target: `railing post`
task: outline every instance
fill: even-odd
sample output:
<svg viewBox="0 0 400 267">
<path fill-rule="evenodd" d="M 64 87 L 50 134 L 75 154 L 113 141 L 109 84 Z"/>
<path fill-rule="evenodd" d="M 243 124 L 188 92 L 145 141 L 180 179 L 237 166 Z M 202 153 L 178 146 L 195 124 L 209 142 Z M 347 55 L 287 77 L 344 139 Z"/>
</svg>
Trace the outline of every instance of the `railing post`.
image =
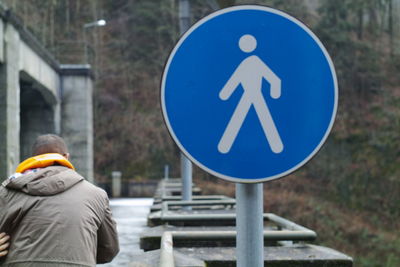
<svg viewBox="0 0 400 267">
<path fill-rule="evenodd" d="M 181 165 L 182 185 L 182 200 L 187 201 L 191 201 L 192 199 L 192 164 L 182 153 L 181 156 Z"/>
<path fill-rule="evenodd" d="M 174 262 L 173 249 L 173 242 L 172 233 L 170 232 L 164 232 L 161 239 L 160 255 L 160 259 L 159 266 L 162 267 L 173 267 L 175 266 Z"/>
</svg>

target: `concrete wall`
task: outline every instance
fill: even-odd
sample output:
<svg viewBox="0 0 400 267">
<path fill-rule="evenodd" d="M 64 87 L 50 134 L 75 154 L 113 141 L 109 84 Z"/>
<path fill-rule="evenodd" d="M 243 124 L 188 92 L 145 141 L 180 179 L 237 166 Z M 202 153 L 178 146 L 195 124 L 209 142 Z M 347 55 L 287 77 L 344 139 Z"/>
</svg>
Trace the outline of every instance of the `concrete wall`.
<svg viewBox="0 0 400 267">
<path fill-rule="evenodd" d="M 50 91 L 47 95 L 51 95 L 56 99 L 60 85 L 60 78 L 57 70 L 53 68 L 36 53 L 34 52 L 32 48 L 28 46 L 25 42 L 20 42 L 20 59 L 19 63 L 20 63 L 19 69 L 35 79 L 38 84 L 41 84 L 44 89 Z"/>
<path fill-rule="evenodd" d="M 20 129 L 20 157 L 21 161 L 30 157 L 32 153 L 31 148 L 37 136 L 49 133 L 55 133 L 55 128 L 54 105 L 49 104 L 45 99 L 40 91 L 36 89 L 32 83 L 21 81 L 20 86 L 20 122 L 21 120 Z"/>
<path fill-rule="evenodd" d="M 94 182 L 93 167 L 93 116 L 92 105 L 93 83 L 89 65 L 61 65 L 62 81 L 62 120 L 61 127 L 62 135 L 69 147 L 72 162 L 76 168 L 78 172 L 82 174 L 88 181 Z"/>
</svg>

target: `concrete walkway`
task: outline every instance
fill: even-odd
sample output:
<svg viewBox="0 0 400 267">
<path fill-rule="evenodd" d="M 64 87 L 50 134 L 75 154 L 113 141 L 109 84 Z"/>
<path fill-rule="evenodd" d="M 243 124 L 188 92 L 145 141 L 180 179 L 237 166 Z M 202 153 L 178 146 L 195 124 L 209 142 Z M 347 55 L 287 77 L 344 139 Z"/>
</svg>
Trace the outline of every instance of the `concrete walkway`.
<svg viewBox="0 0 400 267">
<path fill-rule="evenodd" d="M 142 252 L 139 242 L 140 234 L 144 229 L 146 227 L 147 217 L 150 211 L 150 207 L 154 200 L 150 198 L 127 198 L 123 199 L 111 199 L 110 204 L 113 214 L 113 216 L 117 223 L 117 227 L 120 245 L 120 252 L 112 262 L 107 264 L 98 265 L 96 266 L 107 267 L 128 266 L 130 262 L 134 261 L 138 254 Z"/>
</svg>

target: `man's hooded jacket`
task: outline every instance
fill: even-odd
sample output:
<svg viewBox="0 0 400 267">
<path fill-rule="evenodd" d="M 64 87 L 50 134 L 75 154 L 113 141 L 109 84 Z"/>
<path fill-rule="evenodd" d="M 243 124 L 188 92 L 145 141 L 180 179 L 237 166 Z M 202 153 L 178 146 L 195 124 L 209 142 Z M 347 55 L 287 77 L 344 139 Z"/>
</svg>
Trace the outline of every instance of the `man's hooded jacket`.
<svg viewBox="0 0 400 267">
<path fill-rule="evenodd" d="M 28 173 L 13 179 L 8 179 L 0 188 L 0 232 L 7 232 L 11 237 L 11 245 L 9 249 L 9 253 L 4 259 L 0 259 L 0 266 L 30 266 L 34 267 L 59 266 L 93 266 L 97 263 L 104 263 L 112 260 L 119 250 L 115 221 L 111 217 L 107 194 L 102 190 L 88 182 L 71 168 L 58 165 L 38 169 L 34 172 Z"/>
</svg>

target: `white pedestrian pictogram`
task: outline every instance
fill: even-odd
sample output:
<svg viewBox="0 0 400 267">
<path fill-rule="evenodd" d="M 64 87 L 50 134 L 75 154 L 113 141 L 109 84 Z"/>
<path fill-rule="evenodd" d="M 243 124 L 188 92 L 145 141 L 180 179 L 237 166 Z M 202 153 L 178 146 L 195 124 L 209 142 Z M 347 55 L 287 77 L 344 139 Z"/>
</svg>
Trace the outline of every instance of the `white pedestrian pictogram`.
<svg viewBox="0 0 400 267">
<path fill-rule="evenodd" d="M 268 107 L 262 93 L 262 78 L 266 79 L 270 85 L 270 94 L 272 98 L 276 99 L 280 97 L 281 93 L 281 80 L 257 55 L 251 55 L 242 61 L 222 89 L 219 94 L 220 99 L 227 100 L 241 83 L 244 90 L 243 94 L 234 112 L 222 137 L 218 145 L 218 150 L 222 153 L 228 153 L 234 142 L 252 105 L 253 105 L 271 149 L 274 153 L 278 153 L 282 152 L 284 147 Z M 256 49 L 257 45 L 257 41 L 254 36 L 247 34 L 241 37 L 239 41 L 239 47 L 243 52 L 250 53 Z"/>
</svg>

